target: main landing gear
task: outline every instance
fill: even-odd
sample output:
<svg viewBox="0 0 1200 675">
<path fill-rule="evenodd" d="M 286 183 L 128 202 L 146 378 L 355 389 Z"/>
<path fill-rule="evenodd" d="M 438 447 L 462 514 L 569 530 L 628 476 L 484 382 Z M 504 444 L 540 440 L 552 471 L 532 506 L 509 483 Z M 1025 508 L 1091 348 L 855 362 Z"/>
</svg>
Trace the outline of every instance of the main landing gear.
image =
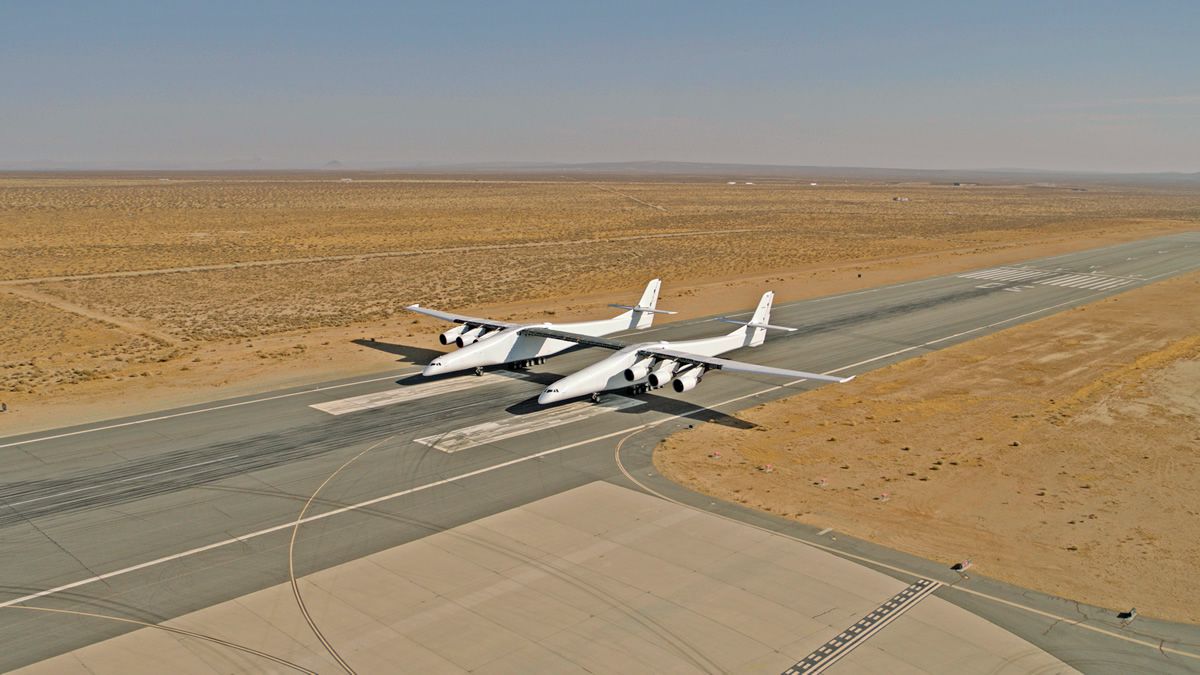
<svg viewBox="0 0 1200 675">
<path fill-rule="evenodd" d="M 540 365 L 545 363 L 545 357 L 539 357 L 532 359 L 512 362 L 508 364 L 508 368 L 513 371 L 526 369 L 535 365 Z"/>
<path fill-rule="evenodd" d="M 478 376 L 482 376 L 484 373 L 484 368 L 481 366 L 476 366 L 474 370 L 475 375 Z"/>
<path fill-rule="evenodd" d="M 593 392 L 590 396 L 591 401 L 594 403 L 599 403 L 600 401 L 600 394 L 597 392 Z"/>
</svg>

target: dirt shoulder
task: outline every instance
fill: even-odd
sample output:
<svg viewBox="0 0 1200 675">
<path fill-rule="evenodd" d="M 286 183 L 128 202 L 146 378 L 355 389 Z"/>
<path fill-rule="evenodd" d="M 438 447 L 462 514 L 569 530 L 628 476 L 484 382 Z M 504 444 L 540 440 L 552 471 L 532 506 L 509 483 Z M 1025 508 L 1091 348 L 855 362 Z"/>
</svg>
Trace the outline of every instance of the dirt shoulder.
<svg viewBox="0 0 1200 675">
<path fill-rule="evenodd" d="M 245 339 L 191 342 L 177 348 L 138 335 L 137 350 L 110 334 L 105 342 L 90 333 L 80 336 L 78 349 L 62 341 L 63 332 L 49 317 L 34 324 L 42 327 L 13 337 L 14 351 L 42 354 L 5 371 L 15 384 L 2 396 L 10 411 L 0 416 L 0 435 L 10 435 L 156 411 L 185 405 L 370 374 L 425 363 L 442 349 L 435 337 L 445 326 L 433 320 L 400 312 L 379 320 L 331 328 L 291 331 Z M 1146 221 L 1124 227 L 1048 235 L 1032 241 L 981 243 L 923 254 L 798 266 L 790 270 L 720 279 L 666 279 L 660 306 L 679 311 L 672 321 L 749 308 L 765 288 L 773 289 L 782 303 L 1112 244 L 1179 230 L 1181 223 Z M 629 302 L 645 280 L 629 279 L 629 287 L 551 299 L 446 308 L 506 320 L 537 319 L 566 320 L 595 318 L 611 314 L 608 302 Z M 69 380 L 37 388 L 21 386 L 24 368 L 45 370 L 58 359 L 66 367 L 74 365 L 86 342 L 91 356 L 122 357 L 107 370 L 73 368 Z M 98 329 L 113 333 L 113 321 L 100 314 L 92 320 Z M 27 317 L 35 307 L 25 306 L 12 309 Z M 57 337 L 25 345 L 41 335 Z M 13 300 L 30 301 L 30 297 L 8 295 Z"/>
<path fill-rule="evenodd" d="M 702 492 L 950 564 L 969 557 L 980 573 L 1027 588 L 1118 610 L 1134 606 L 1147 615 L 1194 623 L 1200 620 L 1200 587 L 1193 583 L 1200 558 L 1200 453 L 1200 273 L 1155 284 L 860 376 L 850 384 L 826 388 L 757 407 L 741 415 L 757 427 L 745 431 L 707 424 L 672 436 L 657 448 L 654 462 L 665 476 Z"/>
</svg>

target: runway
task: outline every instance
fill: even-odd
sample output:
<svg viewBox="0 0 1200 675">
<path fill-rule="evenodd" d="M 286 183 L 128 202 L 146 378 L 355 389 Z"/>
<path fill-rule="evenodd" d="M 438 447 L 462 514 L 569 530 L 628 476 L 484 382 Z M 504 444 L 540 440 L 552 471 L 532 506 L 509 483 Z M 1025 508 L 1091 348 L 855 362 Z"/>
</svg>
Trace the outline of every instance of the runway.
<svg viewBox="0 0 1200 675">
<path fill-rule="evenodd" d="M 584 350 L 557 357 L 530 371 L 422 380 L 413 369 L 73 428 L 0 439 L 5 470 L 0 481 L 0 591 L 0 670 L 12 669 L 127 631 L 128 625 L 61 615 L 4 610 L 17 603 L 82 610 L 157 622 L 289 580 L 285 551 L 299 512 L 314 491 L 348 460 L 375 445 L 324 490 L 308 512 L 295 564 L 298 574 L 321 570 L 599 480 L 652 490 L 680 502 L 816 543 L 906 582 L 920 575 L 949 585 L 932 592 L 1024 638 L 1085 672 L 1200 671 L 1200 630 L 1138 619 L 1137 632 L 1122 631 L 1101 613 L 983 579 L 962 583 L 942 566 L 840 537 L 837 545 L 807 528 L 697 496 L 654 475 L 648 456 L 656 438 L 697 419 L 740 425 L 734 411 L 813 386 L 717 374 L 686 395 L 652 393 L 632 399 L 610 393 L 601 406 L 573 403 L 543 409 L 533 402 L 546 383 L 605 356 Z M 771 319 L 801 329 L 728 356 L 763 364 L 844 375 L 862 372 L 1200 268 L 1200 234 L 1192 233 L 778 306 Z M 722 324 L 691 320 L 639 333 L 655 339 L 688 339 L 722 332 Z"/>
</svg>

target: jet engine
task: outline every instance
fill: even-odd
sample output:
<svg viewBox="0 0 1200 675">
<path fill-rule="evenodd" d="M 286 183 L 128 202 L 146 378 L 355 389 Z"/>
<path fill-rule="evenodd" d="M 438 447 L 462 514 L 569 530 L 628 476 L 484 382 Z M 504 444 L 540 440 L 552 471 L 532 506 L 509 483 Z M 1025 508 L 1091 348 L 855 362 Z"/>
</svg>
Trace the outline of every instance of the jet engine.
<svg viewBox="0 0 1200 675">
<path fill-rule="evenodd" d="M 458 325 L 446 331 L 439 336 L 439 340 L 442 345 L 448 345 L 454 342 L 468 327 L 465 325 Z"/>
<path fill-rule="evenodd" d="M 645 378 L 649 373 L 654 361 L 653 357 L 647 357 L 636 362 L 624 371 L 624 376 L 627 381 L 634 382 Z"/>
<path fill-rule="evenodd" d="M 697 366 L 686 370 L 677 376 L 671 384 L 675 392 L 680 393 L 686 392 L 695 388 L 699 383 L 704 372 L 704 368 Z"/>
<path fill-rule="evenodd" d="M 456 338 L 455 343 L 461 348 L 474 343 L 482 336 L 485 330 L 481 325 L 464 331 Z"/>
<path fill-rule="evenodd" d="M 662 361 L 649 373 L 648 380 L 649 385 L 655 388 L 663 386 L 670 381 L 679 365 L 677 361 L 667 359 Z"/>
</svg>

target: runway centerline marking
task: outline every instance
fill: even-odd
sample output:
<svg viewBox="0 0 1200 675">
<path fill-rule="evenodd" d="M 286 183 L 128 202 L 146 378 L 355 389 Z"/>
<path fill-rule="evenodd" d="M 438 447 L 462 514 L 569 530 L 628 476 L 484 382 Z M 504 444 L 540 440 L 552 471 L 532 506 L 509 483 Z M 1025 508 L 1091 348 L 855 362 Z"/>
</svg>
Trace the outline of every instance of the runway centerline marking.
<svg viewBox="0 0 1200 675">
<path fill-rule="evenodd" d="M 336 416 L 444 394 L 467 390 L 477 387 L 500 383 L 509 379 L 493 374 L 487 374 L 477 377 L 464 376 L 426 382 L 348 398 L 312 404 L 308 407 Z"/>
<path fill-rule="evenodd" d="M 646 402 L 622 396 L 607 396 L 599 403 L 579 401 L 556 407 L 498 421 L 485 422 L 440 434 L 415 439 L 414 442 L 429 446 L 446 453 L 453 453 L 535 432 L 581 421 L 602 414 L 645 404 Z"/>
</svg>

